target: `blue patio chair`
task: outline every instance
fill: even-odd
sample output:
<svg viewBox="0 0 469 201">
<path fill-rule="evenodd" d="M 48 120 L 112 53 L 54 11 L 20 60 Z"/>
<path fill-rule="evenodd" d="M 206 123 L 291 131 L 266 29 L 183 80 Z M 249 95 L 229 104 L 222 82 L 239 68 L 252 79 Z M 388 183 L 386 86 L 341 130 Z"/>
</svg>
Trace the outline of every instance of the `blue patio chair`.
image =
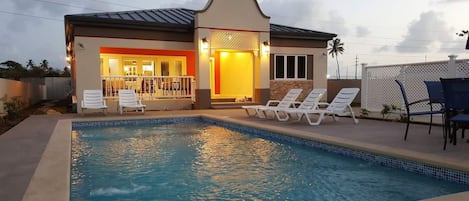
<svg viewBox="0 0 469 201">
<path fill-rule="evenodd" d="M 426 103 L 424 102 L 430 103 L 429 100 L 430 99 L 424 99 L 411 102 L 409 102 L 405 89 L 402 82 L 398 80 L 395 80 L 396 82 L 399 86 L 403 99 L 405 106 L 406 116 L 407 114 L 406 123 L 407 123 L 406 128 L 404 139 L 405 141 L 407 138 L 408 130 L 409 128 L 410 120 L 412 116 L 430 115 L 437 114 L 443 114 L 443 112 L 442 110 L 434 111 L 431 110 L 429 111 L 410 112 L 410 107 L 416 104 L 421 103 Z M 433 122 L 430 122 L 430 127 L 432 123 Z"/>
<path fill-rule="evenodd" d="M 440 110 L 443 114 L 444 112 L 444 98 L 442 86 L 440 81 L 423 81 L 426 86 L 429 98 L 430 111 L 433 111 L 434 107 L 433 107 L 435 104 L 440 106 Z M 433 119 L 433 113 L 432 115 L 431 113 L 430 118 L 429 135 L 431 132 L 432 125 Z M 443 124 L 444 126 L 444 121 Z"/>
<path fill-rule="evenodd" d="M 446 79 L 440 78 L 442 84 L 445 101 L 446 114 L 447 132 L 445 132 L 445 139 L 444 150 L 446 147 L 447 135 L 451 133 L 450 137 L 450 141 L 456 144 L 456 133 L 459 128 L 463 128 L 463 138 L 464 136 L 464 129 L 468 127 L 469 123 L 469 78 L 458 78 Z"/>
</svg>

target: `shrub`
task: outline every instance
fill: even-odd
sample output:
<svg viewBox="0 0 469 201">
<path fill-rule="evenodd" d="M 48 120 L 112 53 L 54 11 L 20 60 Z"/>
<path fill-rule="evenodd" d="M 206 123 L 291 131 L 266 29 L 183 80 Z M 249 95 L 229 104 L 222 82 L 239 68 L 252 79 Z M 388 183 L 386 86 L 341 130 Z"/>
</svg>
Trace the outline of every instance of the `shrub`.
<svg viewBox="0 0 469 201">
<path fill-rule="evenodd" d="M 14 97 L 16 98 L 12 98 L 11 100 L 4 103 L 4 110 L 5 110 L 7 114 L 7 118 L 9 119 L 13 119 L 17 117 L 20 111 L 23 106 L 23 104 L 19 99 L 18 97 Z"/>
<path fill-rule="evenodd" d="M 383 108 L 380 113 L 382 114 L 383 119 L 387 119 L 390 113 L 398 111 L 401 111 L 401 109 L 395 105 L 391 104 L 392 105 L 383 104 Z M 402 117 L 401 118 L 402 120 Z"/>
</svg>

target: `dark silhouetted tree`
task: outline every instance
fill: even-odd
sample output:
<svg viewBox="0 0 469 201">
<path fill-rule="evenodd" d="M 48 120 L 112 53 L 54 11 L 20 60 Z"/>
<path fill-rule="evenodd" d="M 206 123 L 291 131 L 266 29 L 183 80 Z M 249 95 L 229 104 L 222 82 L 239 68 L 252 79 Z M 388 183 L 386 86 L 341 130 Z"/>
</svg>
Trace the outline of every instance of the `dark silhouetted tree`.
<svg viewBox="0 0 469 201">
<path fill-rule="evenodd" d="M 28 72 L 26 68 L 25 68 L 19 63 L 14 61 L 8 60 L 0 64 L 1 65 L 7 67 L 2 69 L 3 73 L 2 73 L 5 78 L 8 78 L 18 80 L 23 77 L 27 77 Z"/>
<path fill-rule="evenodd" d="M 340 38 L 336 38 L 329 42 L 328 52 L 334 59 L 334 57 L 336 58 L 337 66 L 337 74 L 339 80 L 340 78 L 340 69 L 338 60 L 338 56 L 339 54 L 343 54 L 344 50 L 344 44 L 345 43 L 341 42 Z"/>
</svg>

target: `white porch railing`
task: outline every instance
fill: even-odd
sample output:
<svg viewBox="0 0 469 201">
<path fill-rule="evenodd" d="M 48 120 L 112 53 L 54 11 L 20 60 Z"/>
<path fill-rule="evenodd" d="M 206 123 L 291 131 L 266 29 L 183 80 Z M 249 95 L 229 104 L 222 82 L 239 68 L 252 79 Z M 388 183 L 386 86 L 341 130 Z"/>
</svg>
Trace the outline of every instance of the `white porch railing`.
<svg viewBox="0 0 469 201">
<path fill-rule="evenodd" d="M 455 60 L 456 56 L 449 56 L 451 60 L 447 61 L 395 65 L 381 66 L 369 66 L 363 65 L 362 72 L 362 87 L 361 91 L 362 95 L 361 103 L 361 107 L 370 111 L 377 112 L 381 111 L 383 108 L 383 104 L 394 105 L 404 108 L 402 96 L 398 86 L 394 80 L 398 79 L 402 81 L 406 90 L 409 101 L 413 101 L 428 98 L 428 95 L 426 87 L 423 81 L 436 81 L 441 78 L 462 77 L 469 77 L 469 60 Z M 416 111 L 425 111 L 429 109 L 429 105 L 424 103 L 414 107 Z"/>
<path fill-rule="evenodd" d="M 192 76 L 101 76 L 102 82 L 102 86 L 103 94 L 105 98 L 118 98 L 118 89 L 131 89 L 135 90 L 138 96 L 145 99 L 162 98 L 191 98 L 194 102 L 195 98 L 195 84 L 194 80 Z"/>
</svg>

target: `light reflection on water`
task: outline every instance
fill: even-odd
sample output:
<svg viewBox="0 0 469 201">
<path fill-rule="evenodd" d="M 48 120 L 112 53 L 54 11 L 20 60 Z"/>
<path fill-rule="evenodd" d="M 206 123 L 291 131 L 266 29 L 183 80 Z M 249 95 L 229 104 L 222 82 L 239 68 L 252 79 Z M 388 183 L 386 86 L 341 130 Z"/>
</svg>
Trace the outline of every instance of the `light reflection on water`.
<svg viewBox="0 0 469 201">
<path fill-rule="evenodd" d="M 292 145 L 243 134 L 220 127 L 202 123 L 192 124 L 171 124 L 135 127 L 91 128 L 72 132 L 72 156 L 71 201 L 92 200 L 106 201 L 111 200 L 139 200 L 143 201 L 158 200 L 352 200 L 416 200 L 463 190 L 469 190 L 468 187 L 441 182 L 404 172 L 381 167 L 365 162 L 334 155 L 298 145 Z M 411 189 L 419 189 L 418 193 Z"/>
</svg>

